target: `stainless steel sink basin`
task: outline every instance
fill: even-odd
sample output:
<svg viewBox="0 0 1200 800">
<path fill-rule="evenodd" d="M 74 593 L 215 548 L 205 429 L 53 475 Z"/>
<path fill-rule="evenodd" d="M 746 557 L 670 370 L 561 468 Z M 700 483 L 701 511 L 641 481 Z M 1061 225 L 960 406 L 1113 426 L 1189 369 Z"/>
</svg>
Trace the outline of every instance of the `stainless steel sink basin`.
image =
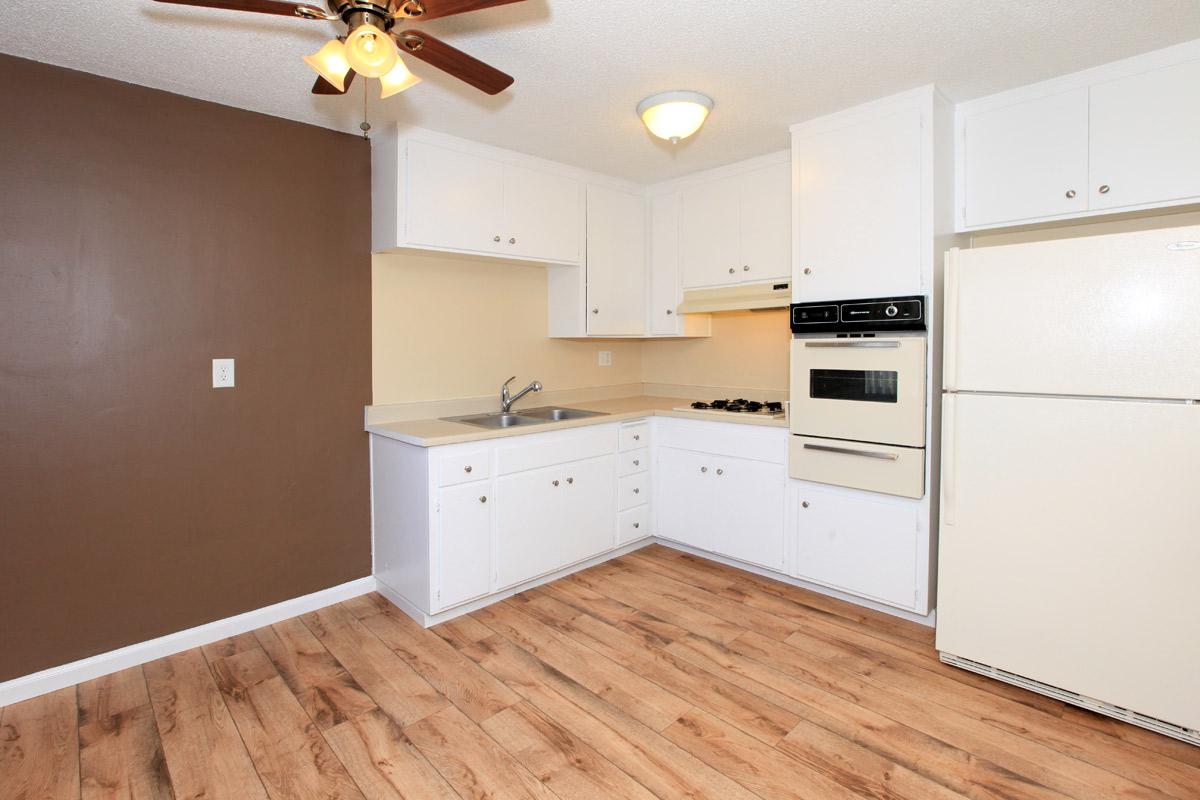
<svg viewBox="0 0 1200 800">
<path fill-rule="evenodd" d="M 486 428 L 504 428 L 527 425 L 534 425 L 545 424 L 552 420 L 545 418 L 535 418 L 523 414 L 505 413 L 490 413 L 446 418 L 442 418 L 446 421 L 456 422 Z"/>
<path fill-rule="evenodd" d="M 608 415 L 604 412 L 592 411 L 578 409 L 557 407 L 543 407 L 527 410 L 521 410 L 521 415 L 551 421 L 573 420 Z"/>
</svg>

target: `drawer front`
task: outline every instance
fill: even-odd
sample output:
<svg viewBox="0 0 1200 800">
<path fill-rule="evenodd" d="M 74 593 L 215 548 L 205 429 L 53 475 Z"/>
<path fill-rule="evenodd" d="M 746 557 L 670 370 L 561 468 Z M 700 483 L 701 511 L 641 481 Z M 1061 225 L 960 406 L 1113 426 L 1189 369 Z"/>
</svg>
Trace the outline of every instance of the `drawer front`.
<svg viewBox="0 0 1200 800">
<path fill-rule="evenodd" d="M 644 472 L 648 469 L 650 462 L 649 450 L 646 447 L 641 449 L 627 451 L 620 453 L 618 460 L 618 475 L 623 476 Z"/>
<path fill-rule="evenodd" d="M 486 449 L 440 456 L 438 462 L 438 485 L 443 487 L 455 485 L 488 478 L 490 469 L 490 454 Z"/>
<path fill-rule="evenodd" d="M 925 453 L 923 449 L 797 436 L 791 436 L 789 474 L 792 478 L 919 499 L 924 493 Z"/>
<path fill-rule="evenodd" d="M 619 440 L 619 449 L 624 452 L 649 446 L 649 425 L 645 421 L 627 425 L 623 425 L 620 429 Z"/>
<path fill-rule="evenodd" d="M 497 476 L 602 456 L 613 453 L 616 447 L 616 426 L 605 425 L 590 428 L 539 435 L 536 441 L 519 441 L 527 437 L 514 437 L 514 443 L 498 447 L 496 452 Z"/>
<path fill-rule="evenodd" d="M 786 463 L 789 433 L 786 428 L 751 425 L 724 422 L 661 418 L 657 426 L 654 443 L 657 448 L 667 447 L 709 454 L 734 457 L 780 464 Z"/>
<path fill-rule="evenodd" d="M 620 512 L 618 526 L 618 546 L 649 536 L 649 508 L 646 504 Z"/>
<path fill-rule="evenodd" d="M 623 510 L 647 503 L 649 499 L 649 473 L 640 473 L 620 478 L 618 484 L 618 510 Z"/>
</svg>

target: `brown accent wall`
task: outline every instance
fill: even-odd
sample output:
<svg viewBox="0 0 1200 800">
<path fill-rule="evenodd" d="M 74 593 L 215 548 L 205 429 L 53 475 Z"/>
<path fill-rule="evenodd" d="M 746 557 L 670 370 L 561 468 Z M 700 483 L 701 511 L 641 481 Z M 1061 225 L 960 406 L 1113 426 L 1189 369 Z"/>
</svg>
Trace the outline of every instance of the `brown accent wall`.
<svg viewBox="0 0 1200 800">
<path fill-rule="evenodd" d="M 361 416 L 370 399 L 370 149 L 362 138 L 0 55 L 0 681 L 342 583 L 370 573 L 368 449 Z M 236 389 L 211 389 L 211 358 L 236 357 Z"/>
</svg>

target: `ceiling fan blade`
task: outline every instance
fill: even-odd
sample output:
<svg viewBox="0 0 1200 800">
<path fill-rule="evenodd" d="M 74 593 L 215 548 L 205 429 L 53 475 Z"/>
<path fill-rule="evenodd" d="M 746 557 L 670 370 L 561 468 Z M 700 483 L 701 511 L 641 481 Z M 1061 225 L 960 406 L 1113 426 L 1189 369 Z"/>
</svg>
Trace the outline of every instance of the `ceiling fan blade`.
<svg viewBox="0 0 1200 800">
<path fill-rule="evenodd" d="M 323 77 L 318 76 L 312 90 L 312 94 L 323 95 L 340 95 L 348 91 L 356 74 L 353 70 L 349 70 L 344 79 L 344 83 L 345 91 L 340 91 Z"/>
<path fill-rule="evenodd" d="M 328 15 L 325 10 L 315 5 L 290 3 L 279 0 L 156 0 L 156 2 L 199 7 L 252 12 L 311 19 L 326 19 Z"/>
<path fill-rule="evenodd" d="M 409 30 L 395 35 L 401 50 L 491 95 L 497 94 L 511 85 L 515 81 L 512 77 L 424 32 Z"/>
<path fill-rule="evenodd" d="M 397 16 L 418 20 L 434 19 L 458 14 L 522 1 L 524 0 L 402 0 L 397 3 L 398 7 Z"/>
</svg>

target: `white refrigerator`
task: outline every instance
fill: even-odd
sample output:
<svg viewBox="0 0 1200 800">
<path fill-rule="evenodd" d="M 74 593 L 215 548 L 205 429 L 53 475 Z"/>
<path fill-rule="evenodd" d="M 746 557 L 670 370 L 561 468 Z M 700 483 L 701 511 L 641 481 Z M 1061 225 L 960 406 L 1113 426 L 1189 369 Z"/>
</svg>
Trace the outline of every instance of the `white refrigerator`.
<svg viewBox="0 0 1200 800">
<path fill-rule="evenodd" d="M 964 250 L 947 253 L 941 494 L 936 645 L 944 661 L 1072 702 L 1200 745 L 1200 403 L 1200 231 L 1200 226 Z"/>
</svg>

